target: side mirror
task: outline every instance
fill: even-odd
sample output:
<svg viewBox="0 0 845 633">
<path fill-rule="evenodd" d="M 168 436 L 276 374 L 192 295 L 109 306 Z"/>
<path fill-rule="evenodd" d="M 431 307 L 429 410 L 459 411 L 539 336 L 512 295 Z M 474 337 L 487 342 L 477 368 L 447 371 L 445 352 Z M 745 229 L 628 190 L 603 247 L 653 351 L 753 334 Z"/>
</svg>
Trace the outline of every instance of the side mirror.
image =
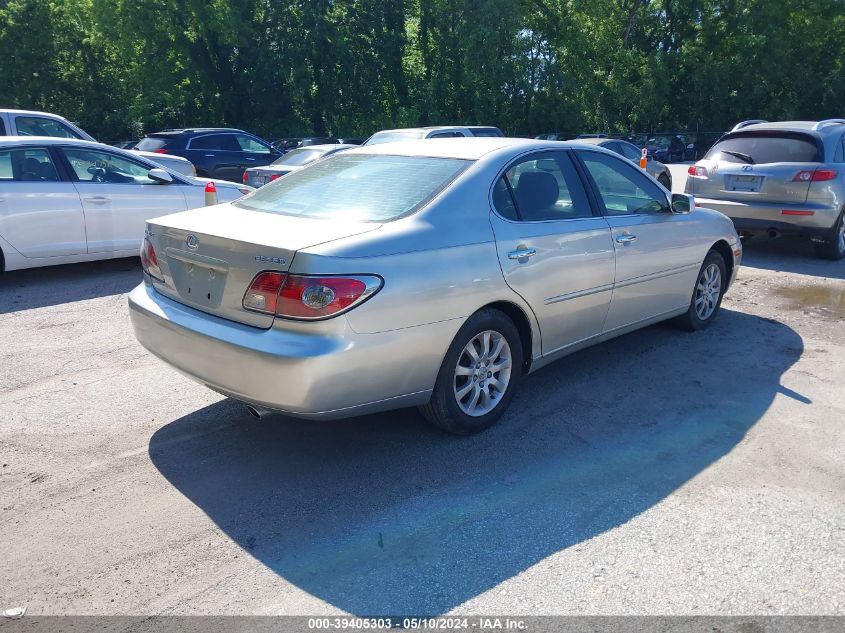
<svg viewBox="0 0 845 633">
<path fill-rule="evenodd" d="M 671 209 L 672 213 L 681 214 L 686 214 L 691 212 L 695 206 L 694 197 L 690 195 L 681 193 L 673 193 L 671 197 Z"/>
<path fill-rule="evenodd" d="M 168 184 L 173 182 L 173 178 L 169 172 L 164 169 L 158 168 L 154 168 L 148 172 L 148 178 L 160 184 Z"/>
</svg>

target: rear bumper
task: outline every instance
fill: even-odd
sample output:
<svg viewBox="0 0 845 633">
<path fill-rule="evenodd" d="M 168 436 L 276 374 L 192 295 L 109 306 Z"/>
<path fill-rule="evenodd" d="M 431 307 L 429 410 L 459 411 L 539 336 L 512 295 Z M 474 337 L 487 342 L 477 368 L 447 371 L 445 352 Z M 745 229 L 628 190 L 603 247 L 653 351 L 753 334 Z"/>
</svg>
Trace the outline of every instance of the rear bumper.
<svg viewBox="0 0 845 633">
<path fill-rule="evenodd" d="M 757 202 L 753 204 L 724 200 L 711 199 L 695 196 L 697 206 L 717 210 L 729 217 L 735 225 L 737 232 L 755 234 L 774 230 L 780 233 L 824 239 L 828 238 L 838 217 L 839 209 L 810 201 L 798 204 Z M 784 214 L 784 210 L 805 213 L 807 215 L 793 214 Z"/>
<path fill-rule="evenodd" d="M 136 338 L 148 350 L 187 376 L 218 392 L 239 400 L 299 417 L 331 419 L 427 403 L 443 356 L 461 323 L 455 320 L 375 334 L 360 334 L 351 329 L 343 316 L 335 318 L 330 329 L 311 331 L 306 327 L 283 329 L 275 326 L 265 330 L 237 323 L 198 311 L 165 297 L 143 282 L 129 294 L 130 315 Z"/>
</svg>

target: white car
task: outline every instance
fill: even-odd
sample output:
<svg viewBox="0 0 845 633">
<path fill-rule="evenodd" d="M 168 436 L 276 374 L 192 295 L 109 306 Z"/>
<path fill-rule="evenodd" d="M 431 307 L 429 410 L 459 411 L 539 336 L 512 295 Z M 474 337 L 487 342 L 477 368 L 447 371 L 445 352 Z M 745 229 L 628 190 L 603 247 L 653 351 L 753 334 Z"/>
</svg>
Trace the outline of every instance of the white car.
<svg viewBox="0 0 845 633">
<path fill-rule="evenodd" d="M 97 141 L 92 136 L 63 117 L 55 114 L 37 111 L 4 109 L 0 109 L 0 136 L 43 136 Z M 178 174 L 189 176 L 196 176 L 196 169 L 190 161 L 182 157 L 173 155 L 163 155 L 159 153 L 133 150 L 142 156 Z"/>
<path fill-rule="evenodd" d="M 229 182 L 180 176 L 132 152 L 93 142 L 65 138 L 26 137 L 0 137 L 0 271 L 138 255 L 147 219 L 204 206 L 206 183 L 214 182 L 218 203 L 231 202 L 252 191 L 252 187 Z"/>
</svg>

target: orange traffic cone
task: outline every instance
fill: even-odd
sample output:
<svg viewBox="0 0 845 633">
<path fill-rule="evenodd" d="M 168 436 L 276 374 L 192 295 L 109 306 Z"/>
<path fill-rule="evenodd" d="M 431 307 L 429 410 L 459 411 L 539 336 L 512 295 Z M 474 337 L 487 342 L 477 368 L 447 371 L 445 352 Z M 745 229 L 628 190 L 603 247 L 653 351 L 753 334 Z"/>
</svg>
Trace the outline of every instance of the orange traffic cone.
<svg viewBox="0 0 845 633">
<path fill-rule="evenodd" d="M 216 205 L 218 202 L 216 187 L 214 182 L 208 182 L 205 186 L 205 206 L 209 206 Z"/>
<path fill-rule="evenodd" d="M 647 155 L 647 150 L 646 148 L 642 148 L 640 162 L 639 160 L 639 165 L 641 169 L 645 170 L 647 167 L 648 158 Z"/>
</svg>

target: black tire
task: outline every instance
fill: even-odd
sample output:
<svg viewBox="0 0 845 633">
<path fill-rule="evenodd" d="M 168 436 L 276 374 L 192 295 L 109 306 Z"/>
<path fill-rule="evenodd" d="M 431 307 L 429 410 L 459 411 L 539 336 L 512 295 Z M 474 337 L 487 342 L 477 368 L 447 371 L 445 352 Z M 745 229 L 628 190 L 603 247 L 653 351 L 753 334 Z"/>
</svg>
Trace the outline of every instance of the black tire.
<svg viewBox="0 0 845 633">
<path fill-rule="evenodd" d="M 814 251 L 817 257 L 824 259 L 837 261 L 845 258 L 845 210 L 844 208 L 831 232 L 830 240 L 823 242 L 818 242 L 814 243 Z"/>
<path fill-rule="evenodd" d="M 669 177 L 665 173 L 661 173 L 657 178 L 658 182 L 662 185 L 668 190 L 671 191 L 671 181 Z"/>
<path fill-rule="evenodd" d="M 723 256 L 715 250 L 710 250 L 705 258 L 696 278 L 688 311 L 677 319 L 678 325 L 689 331 L 695 331 L 703 329 L 709 326 L 718 314 L 728 281 L 726 274 L 727 269 Z M 706 284 L 704 277 L 711 265 L 717 265 L 719 273 L 720 286 L 715 306 L 711 313 L 704 318 L 701 317 L 697 309 L 697 300 L 699 296 L 699 284 Z"/>
<path fill-rule="evenodd" d="M 513 322 L 504 314 L 494 309 L 483 309 L 470 317 L 457 333 L 446 354 L 440 368 L 432 395 L 429 403 L 420 407 L 421 414 L 433 425 L 447 432 L 458 435 L 467 435 L 483 431 L 495 423 L 508 407 L 521 377 L 523 353 L 519 332 Z M 455 374 L 458 364 L 464 357 L 464 350 L 474 338 L 488 331 L 500 334 L 505 340 L 510 349 L 510 375 L 504 392 L 489 412 L 478 416 L 468 415 L 459 405 L 456 393 L 456 381 L 461 378 Z M 467 382 L 471 379 L 466 377 Z"/>
</svg>

